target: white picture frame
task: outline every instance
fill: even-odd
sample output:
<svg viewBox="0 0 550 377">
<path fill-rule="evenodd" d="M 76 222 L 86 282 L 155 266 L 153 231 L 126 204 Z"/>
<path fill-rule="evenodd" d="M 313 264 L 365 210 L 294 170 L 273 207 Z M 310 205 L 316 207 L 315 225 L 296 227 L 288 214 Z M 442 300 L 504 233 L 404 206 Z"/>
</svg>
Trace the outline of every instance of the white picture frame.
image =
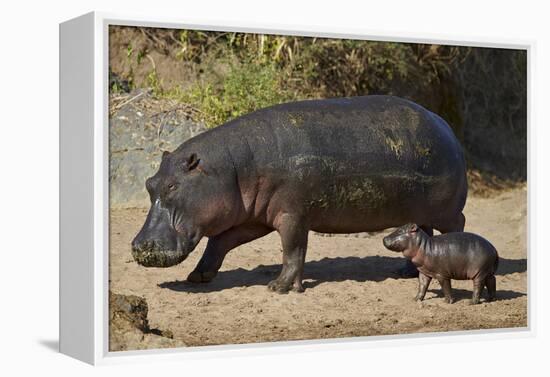
<svg viewBox="0 0 550 377">
<path fill-rule="evenodd" d="M 108 25 L 119 25 L 285 34 L 292 35 L 424 43 L 457 44 L 466 46 L 527 49 L 528 67 L 528 149 L 531 145 L 531 73 L 534 43 L 530 41 L 479 39 L 467 41 L 432 35 L 411 35 L 341 29 L 323 30 L 317 28 L 282 25 L 239 24 L 228 22 L 212 25 L 199 20 L 147 18 L 124 15 L 92 12 L 60 24 L 60 352 L 91 364 L 104 364 L 155 359 L 174 359 L 230 356 L 243 351 L 256 354 L 293 352 L 297 348 L 311 350 L 339 350 L 352 348 L 378 347 L 396 344 L 479 340 L 487 338 L 496 339 L 533 336 L 534 330 L 532 283 L 535 278 L 531 266 L 534 262 L 530 246 L 531 234 L 528 235 L 528 326 L 524 328 L 387 336 L 376 336 L 340 339 L 197 347 L 157 350 L 108 352 L 108 319 L 109 197 L 108 168 L 109 164 L 108 115 Z M 528 185 L 528 217 L 532 218 L 532 198 L 533 187 Z M 533 169 L 529 163 L 528 177 Z"/>
</svg>

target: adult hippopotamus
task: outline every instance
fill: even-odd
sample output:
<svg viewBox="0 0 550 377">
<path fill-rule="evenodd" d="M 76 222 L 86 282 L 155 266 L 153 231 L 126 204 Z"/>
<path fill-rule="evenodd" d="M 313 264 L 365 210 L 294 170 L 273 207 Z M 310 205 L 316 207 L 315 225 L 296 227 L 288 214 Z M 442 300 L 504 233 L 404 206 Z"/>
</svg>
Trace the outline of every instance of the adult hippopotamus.
<svg viewBox="0 0 550 377">
<path fill-rule="evenodd" d="M 182 262 L 204 236 L 209 238 L 205 251 L 197 266 L 186 279 L 192 282 L 208 282 L 214 278 L 228 252 L 238 246 L 263 236 L 275 230 L 281 237 L 283 252 L 282 270 L 278 278 L 267 285 L 276 292 L 303 291 L 302 278 L 309 230 L 326 233 L 346 233 L 378 231 L 411 222 L 418 223 L 429 235 L 436 229 L 443 233 L 463 230 L 465 219 L 462 212 L 467 196 L 466 165 L 461 147 L 448 124 L 439 116 L 410 101 L 392 96 L 365 96 L 359 97 L 300 101 L 268 107 L 238 118 L 186 141 L 171 153 L 165 151 L 157 173 L 146 181 L 151 207 L 144 224 L 132 243 L 132 253 L 135 260 L 143 266 L 168 267 Z"/>
</svg>

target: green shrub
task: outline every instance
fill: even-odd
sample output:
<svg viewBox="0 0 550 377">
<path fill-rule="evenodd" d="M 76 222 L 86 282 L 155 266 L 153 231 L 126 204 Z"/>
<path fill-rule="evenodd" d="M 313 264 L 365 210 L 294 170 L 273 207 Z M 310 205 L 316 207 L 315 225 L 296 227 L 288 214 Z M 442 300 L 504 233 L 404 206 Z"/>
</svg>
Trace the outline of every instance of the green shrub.
<svg viewBox="0 0 550 377">
<path fill-rule="evenodd" d="M 436 102 L 439 94 L 431 94 L 441 78 L 448 74 L 453 63 L 468 53 L 468 49 L 445 46 L 354 40 L 217 32 L 208 32 L 188 30 L 148 29 L 146 34 L 151 45 L 137 49 L 129 45 L 126 55 L 147 56 L 153 50 L 179 62 L 187 69 L 185 78 L 174 81 L 156 72 L 155 67 L 145 78 L 145 83 L 157 97 L 169 96 L 196 108 L 193 117 L 198 116 L 211 128 L 236 117 L 263 107 L 291 100 L 375 94 L 394 94 L 415 99 L 429 108 L 436 110 L 441 106 Z M 428 93 L 431 98 L 423 98 L 419 93 Z M 443 115 L 455 114 L 447 110 Z"/>
<path fill-rule="evenodd" d="M 292 98 L 281 88 L 281 82 L 277 70 L 273 64 L 257 64 L 251 61 L 243 64 L 233 64 L 225 77 L 219 77 L 220 82 L 197 82 L 189 90 L 184 90 L 179 87 L 169 92 L 164 93 L 164 95 L 181 101 L 190 104 L 200 110 L 201 117 L 208 127 L 213 127 L 260 108 L 284 102 Z"/>
</svg>

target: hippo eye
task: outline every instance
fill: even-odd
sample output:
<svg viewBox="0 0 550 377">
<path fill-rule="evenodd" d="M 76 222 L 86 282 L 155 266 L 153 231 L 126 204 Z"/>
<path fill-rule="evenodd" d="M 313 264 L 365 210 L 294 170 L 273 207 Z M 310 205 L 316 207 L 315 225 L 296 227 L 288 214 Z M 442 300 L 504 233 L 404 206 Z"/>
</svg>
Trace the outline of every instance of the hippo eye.
<svg viewBox="0 0 550 377">
<path fill-rule="evenodd" d="M 177 183 L 172 183 L 168 185 L 168 187 L 169 191 L 173 191 L 177 189 L 178 185 Z"/>
</svg>

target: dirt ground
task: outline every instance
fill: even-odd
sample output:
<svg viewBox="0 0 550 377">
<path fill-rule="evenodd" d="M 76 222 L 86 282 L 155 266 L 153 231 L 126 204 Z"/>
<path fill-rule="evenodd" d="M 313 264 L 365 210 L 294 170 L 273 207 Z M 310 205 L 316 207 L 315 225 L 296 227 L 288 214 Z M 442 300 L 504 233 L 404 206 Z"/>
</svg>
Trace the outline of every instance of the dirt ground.
<svg viewBox="0 0 550 377">
<path fill-rule="evenodd" d="M 144 268 L 134 262 L 130 254 L 130 243 L 146 216 L 146 209 L 120 209 L 111 211 L 110 266 L 110 288 L 113 292 L 144 297 L 149 305 L 148 319 L 151 327 L 171 331 L 174 341 L 165 345 L 145 337 L 138 348 L 153 348 L 178 345 L 194 346 L 306 339 L 312 339 L 494 328 L 527 327 L 527 237 L 526 232 L 527 190 L 523 187 L 498 193 L 491 198 L 469 197 L 465 210 L 467 231 L 475 232 L 487 238 L 496 246 L 501 258 L 497 276 L 497 301 L 473 306 L 468 304 L 472 288 L 472 281 L 453 281 L 453 292 L 458 302 L 451 305 L 444 303 L 438 283 L 433 280 L 424 303 L 413 302 L 417 287 L 417 279 L 398 279 L 394 273 L 404 262 L 403 256 L 384 249 L 381 239 L 386 232 L 370 236 L 365 234 L 328 236 L 310 233 L 305 270 L 305 292 L 282 295 L 270 291 L 265 287 L 280 271 L 282 255 L 279 237 L 275 232 L 232 251 L 227 257 L 217 277 L 211 283 L 198 285 L 185 282 L 186 276 L 196 265 L 206 244 L 204 239 L 184 263 L 170 268 Z M 128 346 L 121 349 L 131 349 L 139 346 Z"/>
</svg>

